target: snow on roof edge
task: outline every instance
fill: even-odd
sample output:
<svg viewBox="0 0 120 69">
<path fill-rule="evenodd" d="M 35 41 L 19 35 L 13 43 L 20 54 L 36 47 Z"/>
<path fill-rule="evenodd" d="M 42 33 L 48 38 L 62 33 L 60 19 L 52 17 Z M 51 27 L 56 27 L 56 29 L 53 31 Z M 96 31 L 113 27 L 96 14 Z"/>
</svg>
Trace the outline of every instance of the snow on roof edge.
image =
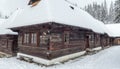
<svg viewBox="0 0 120 69">
<path fill-rule="evenodd" d="M 67 23 L 68 25 L 78 26 L 78 25 L 69 24 L 69 22 L 62 22 L 58 20 L 58 21 L 57 20 L 54 20 L 54 18 L 50 18 L 48 17 L 48 19 L 42 21 L 40 23 L 47 22 L 50 21 L 51 22 L 51 21 L 54 21 L 55 22 L 63 23 L 63 24 L 65 23 L 66 24 Z M 87 27 L 87 26 L 85 27 L 85 26 L 81 26 L 81 25 L 79 27 L 83 27 L 88 29 L 92 29 L 92 31 L 96 32 L 96 33 L 102 33 L 102 34 L 106 33 L 106 31 L 104 29 L 99 29 L 100 27 L 98 29 L 99 29 L 99 31 L 96 30 L 95 28 L 92 28 L 92 27 Z M 88 15 L 88 13 L 84 11 L 84 13 L 86 13 L 87 15 L 92 17 L 92 21 L 93 19 L 95 20 L 90 14 Z M 96 20 L 96 21 L 93 22 L 100 22 Z M 74 6 L 76 8 L 78 9 L 78 7 L 76 7 Z M 32 23 L 30 25 L 34 25 Z M 82 12 L 83 12 L 83 9 Z M 48 21 L 45 21 L 48 20 Z M 11 28 L 11 27 L 8 27 Z M 18 26 L 18 27 L 20 27 Z M 47 0 L 46 0 L 47 1 Z M 72 6 L 73 6 L 73 5 Z M 80 8 L 79 8 L 80 9 Z M 25 9 L 24 9 L 25 10 Z M 81 11 L 81 10 L 80 10 Z M 82 18 L 81 19 L 82 19 Z M 15 19 L 14 19 L 15 20 Z M 28 22 L 29 23 L 29 22 Z M 100 24 L 100 23 L 99 23 Z M 97 25 L 96 25 L 97 26 Z M 14 27 L 14 26 L 13 26 Z M 94 27 L 94 26 L 93 26 Z M 102 31 L 101 30 L 102 30 Z"/>
</svg>

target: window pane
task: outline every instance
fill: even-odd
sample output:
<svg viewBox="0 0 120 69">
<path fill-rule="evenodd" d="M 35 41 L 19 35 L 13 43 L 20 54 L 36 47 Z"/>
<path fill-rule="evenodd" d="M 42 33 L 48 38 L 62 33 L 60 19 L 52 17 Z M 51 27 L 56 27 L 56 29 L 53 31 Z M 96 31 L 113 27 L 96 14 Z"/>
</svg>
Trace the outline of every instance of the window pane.
<svg viewBox="0 0 120 69">
<path fill-rule="evenodd" d="M 26 43 L 29 43 L 29 34 L 27 34 L 26 37 Z"/>
<path fill-rule="evenodd" d="M 24 34 L 24 43 L 29 43 L 29 34 Z"/>
<path fill-rule="evenodd" d="M 84 39 L 84 34 L 82 33 L 71 32 L 70 35 L 70 41 L 76 40 L 80 40 Z"/>
<path fill-rule="evenodd" d="M 62 42 L 62 38 L 61 34 L 57 33 L 52 33 L 50 39 L 51 42 Z"/>
<path fill-rule="evenodd" d="M 38 35 L 34 34 L 34 43 L 37 43 L 37 36 Z"/>
<path fill-rule="evenodd" d="M 36 39 L 37 39 L 36 33 L 32 33 L 31 36 L 31 42 L 32 44 L 36 44 L 37 43 Z"/>
<path fill-rule="evenodd" d="M 24 43 L 26 43 L 26 34 L 24 34 Z"/>
</svg>

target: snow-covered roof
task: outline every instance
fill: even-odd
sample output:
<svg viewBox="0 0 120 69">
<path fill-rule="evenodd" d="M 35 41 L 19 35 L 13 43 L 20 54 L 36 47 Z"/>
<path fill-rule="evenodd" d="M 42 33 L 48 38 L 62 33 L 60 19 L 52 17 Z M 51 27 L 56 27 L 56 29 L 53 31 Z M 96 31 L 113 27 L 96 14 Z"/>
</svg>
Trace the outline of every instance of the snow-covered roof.
<svg viewBox="0 0 120 69">
<path fill-rule="evenodd" d="M 17 35 L 17 33 L 12 31 L 12 30 L 4 28 L 3 24 L 5 24 L 7 19 L 0 19 L 0 35 L 10 34 Z"/>
<path fill-rule="evenodd" d="M 0 19 L 0 24 L 1 24 L 5 22 L 5 19 Z"/>
<path fill-rule="evenodd" d="M 120 37 L 120 30 L 119 32 L 120 28 L 120 24 L 106 24 L 106 26 L 111 33 L 113 33 L 112 36 L 115 37 Z"/>
<path fill-rule="evenodd" d="M 65 0 L 41 0 L 38 5 L 34 7 L 28 6 L 26 6 L 23 10 L 19 10 L 19 14 L 17 14 L 13 19 L 15 20 L 10 21 L 12 22 L 8 24 L 10 25 L 6 24 L 9 26 L 6 28 L 10 28 L 24 26 L 38 24 L 46 22 L 56 22 L 69 25 L 77 26 L 82 27 L 93 30 L 94 32 L 101 33 L 106 33 L 104 26 L 105 25 L 101 22 L 93 18 L 91 15 L 77 7 L 71 4 Z"/>
<path fill-rule="evenodd" d="M 19 14 L 20 10 L 23 10 L 18 8 L 11 16 L 7 19 L 0 20 L 0 35 L 10 34 L 15 35 L 19 34 L 16 32 L 11 31 L 13 30 L 8 29 L 9 25 L 13 22 L 17 15 Z"/>
<path fill-rule="evenodd" d="M 13 30 L 7 29 L 0 29 L 0 35 L 10 34 L 13 35 L 17 35 L 17 33 L 12 31 Z"/>
</svg>

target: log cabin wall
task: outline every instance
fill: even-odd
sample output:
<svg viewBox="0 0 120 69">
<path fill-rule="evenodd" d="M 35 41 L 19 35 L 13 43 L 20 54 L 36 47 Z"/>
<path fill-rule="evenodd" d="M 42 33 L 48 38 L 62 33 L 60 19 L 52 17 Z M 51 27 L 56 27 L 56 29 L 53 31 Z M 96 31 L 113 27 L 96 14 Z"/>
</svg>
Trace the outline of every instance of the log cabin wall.
<svg viewBox="0 0 120 69">
<path fill-rule="evenodd" d="M 89 48 L 93 48 L 100 47 L 102 43 L 101 40 L 102 42 L 101 38 L 102 40 L 101 36 L 102 35 L 97 33 L 92 32 L 86 33 L 88 35 L 85 35 L 89 37 Z"/>
<path fill-rule="evenodd" d="M 107 35 L 107 46 L 110 46 L 110 39 Z"/>
<path fill-rule="evenodd" d="M 68 48 L 78 47 L 79 46 L 80 47 L 81 45 L 82 49 L 86 49 L 82 47 L 85 46 L 85 35 L 84 37 L 85 33 L 85 30 L 81 30 L 79 31 L 71 29 L 67 30 L 66 31 L 66 27 L 68 29 L 66 26 L 65 28 L 61 28 L 61 31 L 59 27 L 59 29 L 53 29 L 55 30 L 51 31 L 50 44 L 51 50 L 56 50 Z"/>
<path fill-rule="evenodd" d="M 105 38 L 106 44 L 105 42 L 105 46 L 109 46 L 111 44 L 109 43 L 110 41 L 108 36 L 106 36 Z"/>
<path fill-rule="evenodd" d="M 118 37 L 119 38 L 114 38 L 113 43 L 114 41 L 114 45 L 120 45 L 120 38 Z"/>
<path fill-rule="evenodd" d="M 108 35 L 104 34 L 104 36 L 103 34 L 101 38 L 102 40 L 102 45 L 103 47 L 110 46 L 110 37 Z"/>
<path fill-rule="evenodd" d="M 85 46 L 86 45 L 85 36 L 86 32 L 92 32 L 89 30 L 85 29 L 71 26 L 55 23 L 43 23 L 45 24 L 35 25 L 27 26 L 19 28 L 18 42 L 19 52 L 35 56 L 41 57 L 46 59 L 50 59 L 62 56 L 69 54 L 78 52 L 82 51 L 86 49 Z"/>
<path fill-rule="evenodd" d="M 118 40 L 119 39 L 115 39 L 114 41 L 114 45 L 117 45 L 118 43 L 117 44 Z"/>
<path fill-rule="evenodd" d="M 101 44 L 102 43 L 105 44 L 102 42 L 101 43 L 100 35 L 100 34 L 95 33 L 88 29 L 78 27 L 74 26 L 67 25 L 51 22 L 50 23 L 46 23 L 35 25 L 20 27 L 19 27 L 12 30 L 20 32 L 19 33 L 18 38 L 18 42 L 19 52 L 35 56 L 40 57 L 47 59 L 51 59 L 66 55 L 73 53 L 79 52 L 85 50 L 87 48 L 94 48 L 100 46 Z M 103 41 L 104 39 L 101 40 Z"/>
<path fill-rule="evenodd" d="M 19 52 L 35 56 L 40 57 L 47 59 L 48 59 L 48 55 L 47 55 L 49 51 L 49 39 L 48 41 L 49 35 L 49 30 L 48 32 L 49 28 L 49 22 L 48 24 L 38 25 L 29 26 L 20 28 L 18 38 L 18 42 Z"/>
<path fill-rule="evenodd" d="M 114 44 L 114 42 L 115 38 L 111 37 L 109 37 L 110 41 L 108 42 L 110 42 L 110 46 L 113 46 Z"/>
<path fill-rule="evenodd" d="M 100 47 L 101 45 L 101 41 L 100 43 L 101 37 L 100 39 L 100 34 L 95 34 L 95 41 L 94 41 L 95 43 L 95 47 Z"/>
<path fill-rule="evenodd" d="M 107 46 L 106 38 L 104 38 L 103 41 L 103 45 L 104 47 Z"/>
<path fill-rule="evenodd" d="M 103 48 L 105 44 L 104 43 L 104 39 L 105 41 L 104 35 L 100 35 L 100 46 Z"/>
<path fill-rule="evenodd" d="M 120 45 L 120 39 L 116 40 L 118 41 L 117 44 Z"/>
<path fill-rule="evenodd" d="M 85 36 L 86 32 L 91 32 L 85 29 L 79 28 L 80 29 L 73 27 L 66 26 L 62 26 L 60 27 L 54 27 L 56 28 L 52 27 L 53 29 L 51 31 L 50 44 L 50 48 L 51 52 L 50 59 L 62 56 L 69 54 L 78 52 L 82 51 L 86 49 L 85 46 L 86 45 Z"/>
<path fill-rule="evenodd" d="M 96 37 L 96 34 L 92 32 L 87 34 L 89 37 L 89 48 L 95 48 L 96 46 L 95 47 L 96 44 L 95 39 L 96 39 L 95 35 Z"/>
<path fill-rule="evenodd" d="M 15 54 L 16 56 L 17 48 L 17 35 L 0 35 L 0 52 L 3 52 L 14 56 Z"/>
</svg>

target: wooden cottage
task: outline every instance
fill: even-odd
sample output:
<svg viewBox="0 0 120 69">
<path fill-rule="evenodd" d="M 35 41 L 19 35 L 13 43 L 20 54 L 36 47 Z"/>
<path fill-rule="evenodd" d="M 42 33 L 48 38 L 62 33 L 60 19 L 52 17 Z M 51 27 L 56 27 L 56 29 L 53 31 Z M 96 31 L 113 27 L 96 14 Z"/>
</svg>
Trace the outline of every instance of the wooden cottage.
<svg viewBox="0 0 120 69">
<path fill-rule="evenodd" d="M 120 32 L 118 31 L 120 27 L 120 24 L 106 24 L 106 26 L 108 29 L 108 30 L 112 32 L 112 35 L 110 36 L 111 38 L 112 45 L 120 45 Z"/>
<path fill-rule="evenodd" d="M 90 47 L 89 42 L 90 38 L 89 38 L 93 32 L 91 30 L 79 27 L 71 26 L 63 24 L 61 24 L 53 22 L 48 22 L 50 23 L 46 23 L 34 25 L 21 27 L 17 28 L 15 28 L 11 29 L 17 32 L 19 30 L 18 40 L 19 52 L 22 53 L 23 53 L 35 56 L 40 57 L 47 59 L 51 59 L 55 58 L 69 54 L 79 52 L 85 50 L 85 49 Z"/>
<path fill-rule="evenodd" d="M 17 45 L 17 35 L 13 34 L 0 34 L 0 52 L 10 55 L 15 56 L 18 50 Z"/>
<path fill-rule="evenodd" d="M 18 51 L 17 46 L 17 33 L 14 32 L 9 29 L 5 29 L 2 25 L 1 23 L 0 25 L 0 52 L 3 53 L 10 55 L 14 55 L 12 56 L 16 55 L 17 51 Z"/>
<path fill-rule="evenodd" d="M 1 53 L 13 56 L 17 55 L 18 48 L 17 45 L 17 33 L 12 31 L 13 30 L 7 29 L 6 30 L 6 26 L 8 26 L 7 20 L 10 22 L 11 21 L 11 17 L 10 16 L 10 20 L 8 19 L 0 19 L 0 53 Z"/>
<path fill-rule="evenodd" d="M 20 57 L 29 57 L 33 60 L 35 61 L 34 57 L 36 57 L 40 59 L 39 62 L 37 59 L 36 62 L 37 62 L 48 65 L 53 64 L 53 62 L 57 61 L 57 60 L 61 62 L 64 60 L 68 59 L 68 56 L 67 58 L 63 57 L 69 55 L 69 58 L 70 58 L 81 56 L 79 55 L 82 53 L 78 53 L 87 49 L 88 48 L 93 49 L 91 48 L 102 47 L 100 46 L 104 47 L 105 45 L 103 42 L 107 43 L 106 38 L 107 38 L 105 33 L 106 33 L 104 26 L 101 22 L 96 20 L 86 12 L 80 9 L 69 2 L 65 0 L 39 0 L 41 1 L 35 0 L 39 2 L 37 2 L 36 6 L 29 6 L 23 9 L 25 10 L 21 11 L 20 10 L 20 14 L 16 16 L 14 20 L 9 26 L 9 28 L 15 32 L 18 32 L 18 46 L 19 50 L 18 55 Z M 44 63 L 40 60 L 43 60 L 43 58 L 46 63 Z M 28 2 L 31 3 L 33 2 Z M 48 61 L 49 59 L 49 63 Z"/>
</svg>

